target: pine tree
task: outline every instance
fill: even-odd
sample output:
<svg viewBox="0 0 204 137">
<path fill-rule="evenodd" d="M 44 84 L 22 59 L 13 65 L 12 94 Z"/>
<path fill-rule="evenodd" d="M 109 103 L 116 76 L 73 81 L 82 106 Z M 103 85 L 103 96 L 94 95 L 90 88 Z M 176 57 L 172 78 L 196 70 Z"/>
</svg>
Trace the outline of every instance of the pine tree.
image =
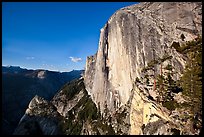
<svg viewBox="0 0 204 137">
<path fill-rule="evenodd" d="M 181 79 L 181 85 L 183 89 L 183 95 L 187 96 L 191 99 L 190 100 L 189 106 L 193 114 L 202 114 L 202 38 L 199 37 L 198 39 L 188 42 L 184 45 L 183 52 L 188 58 L 188 59 L 184 73 Z M 189 48 L 184 48 L 187 47 Z"/>
</svg>

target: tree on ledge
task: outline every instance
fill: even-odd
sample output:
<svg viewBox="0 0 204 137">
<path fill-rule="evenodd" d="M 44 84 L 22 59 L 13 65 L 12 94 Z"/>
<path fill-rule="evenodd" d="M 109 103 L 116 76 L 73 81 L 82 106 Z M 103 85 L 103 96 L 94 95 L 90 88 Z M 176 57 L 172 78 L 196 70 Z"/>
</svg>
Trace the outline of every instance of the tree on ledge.
<svg viewBox="0 0 204 137">
<path fill-rule="evenodd" d="M 183 95 L 188 97 L 189 99 L 188 107 L 186 108 L 190 109 L 194 117 L 191 119 L 193 124 L 192 125 L 194 129 L 200 129 L 202 126 L 202 82 L 202 39 L 203 38 L 199 37 L 198 38 L 192 41 L 185 43 L 187 44 L 183 46 L 183 52 L 188 58 L 187 64 L 182 77 L 180 81 L 182 83 L 180 83 L 183 90 Z"/>
</svg>

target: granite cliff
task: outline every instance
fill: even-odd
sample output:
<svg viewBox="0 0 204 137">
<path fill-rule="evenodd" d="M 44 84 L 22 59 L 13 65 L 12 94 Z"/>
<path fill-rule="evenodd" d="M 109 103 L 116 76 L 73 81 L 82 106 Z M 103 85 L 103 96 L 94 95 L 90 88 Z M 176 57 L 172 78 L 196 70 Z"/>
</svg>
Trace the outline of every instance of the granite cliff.
<svg viewBox="0 0 204 137">
<path fill-rule="evenodd" d="M 40 133 L 47 134 L 54 134 L 57 128 L 60 127 L 60 134 L 64 134 L 68 135 L 73 134 L 107 134 L 152 135 L 193 134 L 201 134 L 202 113 L 195 113 L 191 110 L 193 102 L 188 96 L 184 96 L 187 91 L 187 86 L 181 86 L 188 77 L 185 75 L 189 72 L 185 69 L 191 67 L 196 64 L 198 68 L 198 81 L 202 83 L 200 80 L 200 73 L 202 66 L 201 60 L 202 50 L 202 16 L 202 4 L 199 2 L 145 2 L 120 9 L 113 14 L 101 30 L 97 54 L 87 57 L 84 77 L 66 84 L 55 96 L 50 102 L 50 106 L 45 105 L 45 108 L 50 108 L 52 105 L 57 115 L 54 116 L 60 119 L 54 128 L 48 132 L 43 131 L 41 127 Z M 197 101 L 198 109 L 201 104 L 200 86 L 196 87 L 194 83 L 194 88 L 199 89 L 199 95 L 190 97 Z M 25 127 L 21 126 L 23 122 L 23 118 L 16 130 L 15 134 L 19 134 Z M 36 129 L 47 123 L 39 119 L 34 127 Z M 32 118 L 32 111 L 26 111 L 26 115 Z M 35 117 L 44 117 L 41 113 L 35 113 Z M 44 109 L 43 115 L 48 112 L 53 109 Z M 198 57 L 192 53 L 196 51 Z M 42 111 L 37 106 L 37 110 Z M 52 116 L 50 113 L 47 117 Z M 194 63 L 195 60 L 199 60 Z"/>
<path fill-rule="evenodd" d="M 202 18 L 201 3 L 179 3 L 175 2 L 167 3 L 154 2 L 156 3 L 147 2 L 149 3 L 143 3 L 123 8 L 113 14 L 105 25 L 101 30 L 98 52 L 93 56 L 87 58 L 85 73 L 85 84 L 87 91 L 89 91 L 93 99 L 96 104 L 100 103 L 101 111 L 104 107 L 105 102 L 107 100 L 108 108 L 113 110 L 127 103 L 131 96 L 131 91 L 133 87 L 136 77 L 140 78 L 144 76 L 142 69 L 148 65 L 148 63 L 157 58 L 161 58 L 166 54 L 173 57 L 170 61 L 164 62 L 164 66 L 169 63 L 173 66 L 178 73 L 175 77 L 176 80 L 181 73 L 185 66 L 185 58 L 170 46 L 175 42 L 179 42 L 180 44 L 193 39 L 199 34 L 202 35 Z M 160 74 L 160 66 L 155 66 L 154 75 Z M 185 40 L 180 38 L 183 33 Z"/>
<path fill-rule="evenodd" d="M 150 115 L 157 115 L 167 121 L 171 121 L 168 113 L 170 112 L 164 110 L 158 103 L 156 104 L 146 97 L 150 96 L 155 99 L 158 95 L 153 86 L 156 76 L 160 74 L 162 70 L 161 67 L 166 67 L 167 65 L 171 65 L 176 73 L 172 78 L 177 81 L 180 77 L 185 67 L 186 59 L 182 54 L 178 53 L 176 49 L 171 46 L 177 44 L 181 45 L 187 41 L 193 40 L 198 34 L 202 35 L 202 7 L 201 3 L 183 2 L 182 3 L 176 2 L 148 2 L 146 3 L 142 3 L 123 8 L 115 12 L 110 18 L 101 30 L 98 50 L 96 54 L 87 58 L 84 80 L 85 86 L 95 103 L 101 109 L 102 113 L 106 104 L 112 114 L 119 108 L 128 104 L 130 104 L 129 113 L 130 111 L 130 127 L 129 134 L 142 134 L 142 129 L 140 128 L 143 124 L 146 126 L 148 122 L 157 120 L 158 117 L 152 119 Z M 138 83 L 135 86 L 136 79 L 145 79 L 148 75 L 149 83 L 150 84 L 146 85 Z M 143 71 L 148 69 L 152 62 L 159 59 L 163 61 L 158 65 L 154 65 L 152 71 Z"/>
</svg>

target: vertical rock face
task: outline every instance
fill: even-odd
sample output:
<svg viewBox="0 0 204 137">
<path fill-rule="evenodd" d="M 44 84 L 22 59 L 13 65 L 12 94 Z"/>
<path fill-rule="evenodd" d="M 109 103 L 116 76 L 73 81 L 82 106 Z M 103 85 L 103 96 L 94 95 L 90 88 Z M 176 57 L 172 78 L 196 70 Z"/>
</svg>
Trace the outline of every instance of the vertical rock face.
<svg viewBox="0 0 204 137">
<path fill-rule="evenodd" d="M 103 113 L 105 104 L 107 104 L 108 109 L 112 112 L 116 111 L 119 107 L 130 104 L 130 123 L 131 125 L 129 134 L 143 134 L 140 127 L 148 123 L 144 121 L 149 121 L 152 119 L 144 117 L 147 115 L 156 114 L 168 121 L 168 111 L 161 111 L 162 108 L 149 101 L 144 101 L 147 97 L 140 94 L 139 88 L 134 86 L 136 78 L 140 78 L 144 77 L 143 69 L 148 66 L 148 63 L 155 59 L 161 58 L 166 55 L 172 56 L 172 59 L 163 63 L 163 65 L 171 64 L 177 73 L 173 78 L 177 81 L 185 66 L 185 57 L 178 53 L 172 46 L 173 43 L 179 43 L 180 45 L 186 41 L 192 40 L 198 35 L 202 35 L 202 4 L 198 2 L 184 2 L 180 3 L 174 2 L 164 3 L 156 2 L 154 3 L 148 2 L 146 3 L 142 3 L 123 8 L 112 15 L 101 31 L 98 50 L 96 54 L 87 58 L 86 67 L 84 78 L 85 87 L 91 96 L 93 100 L 101 110 Z M 160 74 L 160 66 L 155 67 L 153 72 L 148 72 L 149 74 L 155 75 Z M 153 79 L 150 79 L 150 83 L 153 83 Z M 140 108 L 135 104 L 142 105 Z M 151 92 L 152 88 L 148 91 Z M 153 111 L 150 109 L 156 109 Z"/>
</svg>

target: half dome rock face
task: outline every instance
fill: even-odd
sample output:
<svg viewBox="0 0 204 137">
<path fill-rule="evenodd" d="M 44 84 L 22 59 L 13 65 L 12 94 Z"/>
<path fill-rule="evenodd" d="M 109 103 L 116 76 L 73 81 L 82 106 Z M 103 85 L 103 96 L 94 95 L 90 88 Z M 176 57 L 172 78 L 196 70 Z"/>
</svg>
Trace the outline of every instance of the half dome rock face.
<svg viewBox="0 0 204 137">
<path fill-rule="evenodd" d="M 168 115 L 168 111 L 162 109 L 159 104 L 156 104 L 146 98 L 150 94 L 154 99 L 154 77 L 166 71 L 162 69 L 168 65 L 171 65 L 176 73 L 173 77 L 174 80 L 178 80 L 182 73 L 185 67 L 186 58 L 181 53 L 180 55 L 174 47 L 176 45 L 181 45 L 187 41 L 195 39 L 198 35 L 202 35 L 202 4 L 199 2 L 183 2 L 179 3 L 175 2 L 148 2 L 134 5 L 120 9 L 112 15 L 101 31 L 98 50 L 96 54 L 87 58 L 84 80 L 85 86 L 93 100 L 101 110 L 103 113 L 105 105 L 113 113 L 122 106 L 130 105 L 129 110 L 130 114 L 129 121 L 131 126 L 130 129 L 129 134 L 142 134 L 141 126 L 146 126 L 149 121 L 158 119 L 150 116 L 155 114 L 156 115 L 167 121 L 171 121 Z M 149 87 L 144 87 L 144 85 L 135 85 L 136 79 L 144 79 L 146 75 L 151 76 L 149 79 Z M 154 65 L 153 70 L 148 70 L 155 64 L 155 60 L 160 65 Z M 146 93 L 141 93 L 140 89 L 148 89 Z"/>
</svg>

